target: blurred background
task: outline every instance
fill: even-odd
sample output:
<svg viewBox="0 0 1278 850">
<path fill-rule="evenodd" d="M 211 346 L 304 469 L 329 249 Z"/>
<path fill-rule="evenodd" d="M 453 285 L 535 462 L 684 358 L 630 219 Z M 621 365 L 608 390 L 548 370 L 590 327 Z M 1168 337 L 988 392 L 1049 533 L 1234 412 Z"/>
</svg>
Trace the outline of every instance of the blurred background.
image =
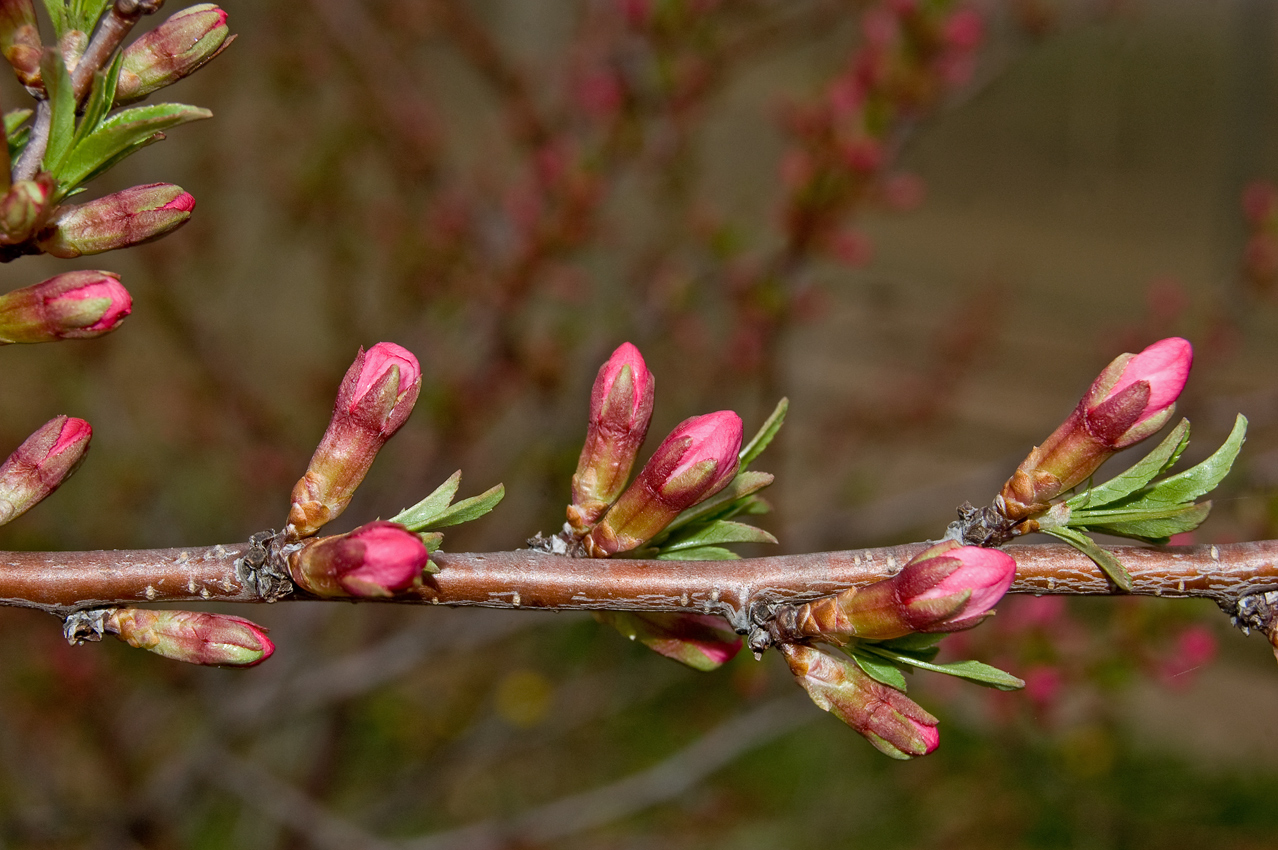
<svg viewBox="0 0 1278 850">
<path fill-rule="evenodd" d="M 90 196 L 149 181 L 178 182 L 199 201 L 192 222 L 162 242 L 72 262 L 27 257 L 3 269 L 6 290 L 76 267 L 116 270 L 136 300 L 127 325 L 105 339 L 6 349 L 0 447 L 6 452 L 58 412 L 92 421 L 95 449 L 72 483 L 0 534 L 2 549 L 97 549 L 228 543 L 283 523 L 290 490 L 324 429 L 339 379 L 360 346 L 392 339 L 420 356 L 425 382 L 416 414 L 388 446 L 336 530 L 395 513 L 462 468 L 462 497 L 504 481 L 508 497 L 493 515 L 447 535 L 448 551 L 509 549 L 561 525 L 596 368 L 622 340 L 639 345 L 657 379 L 655 436 L 693 414 L 732 407 L 753 431 L 783 394 L 791 399 L 789 424 L 756 466 L 778 474 L 766 523 L 789 553 L 938 538 L 961 502 L 987 503 L 1024 453 L 1053 429 L 1108 360 L 1172 334 L 1192 340 L 1198 359 L 1181 408 L 1196 426 L 1188 460 L 1207 456 L 1241 410 L 1253 422 L 1249 442 L 1197 542 L 1271 539 L 1278 521 L 1278 205 L 1267 181 L 1278 179 L 1278 8 L 1266 0 L 1201 2 L 728 0 L 270 0 L 225 2 L 236 43 L 205 70 L 161 95 L 213 109 L 213 120 L 177 129 L 93 186 Z M 917 762 L 893 763 L 805 699 L 776 658 L 739 657 L 715 674 L 697 674 L 628 642 L 586 616 L 309 604 L 239 610 L 272 629 L 277 656 L 248 672 L 188 668 L 115 644 L 69 648 L 48 615 L 0 608 L 0 848 L 768 848 L 810 845 L 900 847 L 1274 847 L 1278 824 L 1278 669 L 1267 641 L 1241 636 L 1209 602 L 1056 599 L 1009 598 L 992 624 L 949 640 L 950 652 L 1004 666 L 1030 683 L 1013 695 L 917 676 L 910 693 L 943 720 L 941 750 Z"/>
</svg>

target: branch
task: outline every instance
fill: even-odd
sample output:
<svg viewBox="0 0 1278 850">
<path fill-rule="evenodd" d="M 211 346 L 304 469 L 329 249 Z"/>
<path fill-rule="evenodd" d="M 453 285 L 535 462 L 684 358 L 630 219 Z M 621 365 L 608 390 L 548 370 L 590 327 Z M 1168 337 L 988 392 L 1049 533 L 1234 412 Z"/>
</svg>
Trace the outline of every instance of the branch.
<svg viewBox="0 0 1278 850">
<path fill-rule="evenodd" d="M 613 610 L 685 612 L 719 614 L 741 631 L 749 628 L 754 607 L 809 599 L 890 577 L 928 544 L 918 543 L 892 547 L 720 561 L 679 561 L 569 558 L 526 550 L 490 553 L 436 553 L 431 559 L 441 570 L 388 602 L 556 610 Z M 59 615 L 100 606 L 193 601 L 260 602 L 253 570 L 244 564 L 248 543 L 178 549 L 0 553 L 0 604 L 35 608 Z M 1108 548 L 1130 571 L 1134 595 L 1212 599 L 1223 605 L 1278 587 L 1278 540 L 1229 544 L 1155 548 L 1124 546 Z M 1017 562 L 1017 576 L 1010 592 L 1076 595 L 1121 595 L 1092 561 L 1068 545 L 1014 546 L 1007 551 Z M 280 597 L 291 602 L 315 598 L 296 589 Z"/>
</svg>

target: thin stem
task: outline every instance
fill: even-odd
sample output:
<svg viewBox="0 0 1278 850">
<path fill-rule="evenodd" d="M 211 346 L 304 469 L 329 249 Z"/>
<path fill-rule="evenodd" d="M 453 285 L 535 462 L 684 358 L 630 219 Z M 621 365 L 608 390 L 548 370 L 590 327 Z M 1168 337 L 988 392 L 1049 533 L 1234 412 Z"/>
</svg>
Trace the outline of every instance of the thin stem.
<svg viewBox="0 0 1278 850">
<path fill-rule="evenodd" d="M 106 66 L 116 50 L 143 15 L 152 14 L 162 6 L 164 0 L 117 0 L 102 20 L 71 75 L 73 90 L 77 104 L 83 101 L 91 86 L 94 74 Z"/>
<path fill-rule="evenodd" d="M 48 146 L 52 117 L 52 110 L 48 99 L 38 102 L 31 132 L 27 143 L 13 169 L 13 182 L 31 180 L 37 173 Z"/>
</svg>

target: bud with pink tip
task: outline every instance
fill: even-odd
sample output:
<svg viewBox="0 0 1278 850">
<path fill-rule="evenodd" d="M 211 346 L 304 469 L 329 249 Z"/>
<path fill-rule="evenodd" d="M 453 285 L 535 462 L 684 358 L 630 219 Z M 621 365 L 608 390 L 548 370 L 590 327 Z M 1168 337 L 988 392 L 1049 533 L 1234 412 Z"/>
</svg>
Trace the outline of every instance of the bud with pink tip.
<svg viewBox="0 0 1278 850">
<path fill-rule="evenodd" d="M 40 59 L 43 50 L 32 0 L 0 0 L 0 53 L 13 68 L 20 82 L 27 87 L 41 87 Z"/>
<path fill-rule="evenodd" d="M 413 354 L 395 343 L 381 342 L 366 351 L 361 349 L 341 383 L 330 423 L 311 460 L 306 473 L 294 487 L 286 534 L 294 540 L 313 535 L 325 524 L 343 512 L 385 442 L 400 428 L 411 412 L 420 390 L 421 376 L 419 364 Z"/>
<path fill-rule="evenodd" d="M 114 273 L 103 271 L 78 271 L 61 274 L 37 284 L 10 292 L 0 297 L 0 344 L 46 342 L 67 339 L 83 339 L 101 336 L 116 329 L 131 311 L 131 297 Z"/>
<path fill-rule="evenodd" d="M 112 610 L 104 620 L 104 631 L 113 634 L 133 647 L 143 649 L 173 660 L 208 666 L 249 667 L 259 664 L 271 656 L 275 647 L 266 635 L 267 629 L 240 617 L 203 612 L 123 608 Z"/>
<path fill-rule="evenodd" d="M 395 523 L 375 520 L 347 534 L 310 540 L 290 556 L 290 570 L 295 581 L 302 589 L 321 597 L 389 597 L 413 584 L 427 566 L 429 553 L 420 536 Z"/>
<path fill-rule="evenodd" d="M 50 494 L 72 475 L 82 461 L 91 439 L 92 429 L 86 421 L 65 416 L 58 416 L 48 422 L 24 441 L 0 466 L 0 525 L 7 523 L 24 513 Z"/>
<path fill-rule="evenodd" d="M 1137 354 L 1122 354 L 1101 373 L 1070 417 L 1040 446 L 1034 449 L 1004 486 L 995 504 L 1011 520 L 1023 520 L 1049 509 L 1051 499 L 1085 481 L 1109 456 L 1154 434 L 1168 422 L 1174 413 L 1175 403 L 1185 385 L 1193 360 L 1192 345 L 1182 338 L 1166 338 Z"/>
<path fill-rule="evenodd" d="M 136 101 L 191 74 L 219 54 L 234 40 L 233 36 L 228 38 L 227 13 L 213 3 L 202 3 L 179 11 L 158 27 L 132 43 L 124 50 L 115 100 L 116 106 Z"/>
<path fill-rule="evenodd" d="M 592 391 L 587 435 L 572 482 L 572 502 L 567 511 L 569 524 L 576 535 L 583 535 L 623 492 L 640 447 L 646 435 L 653 406 L 654 380 L 637 348 L 629 342 L 622 344 L 599 370 Z"/>
<path fill-rule="evenodd" d="M 60 258 L 72 258 L 136 245 L 161 237 L 185 223 L 190 217 L 195 205 L 193 196 L 173 184 L 156 183 L 144 186 L 137 186 L 79 205 L 63 206 L 49 229 L 41 234 L 36 244 L 40 250 Z"/>
<path fill-rule="evenodd" d="M 833 714 L 868 740 L 876 749 L 893 758 L 906 759 L 931 753 L 939 744 L 938 720 L 901 692 L 869 677 L 850 659 L 804 644 L 784 644 L 781 648 L 792 673 L 817 706 Z"/>
<path fill-rule="evenodd" d="M 686 419 L 663 441 L 635 480 L 582 540 L 590 557 L 605 557 L 637 548 L 658 534 L 683 511 L 714 495 L 730 483 L 736 473 L 742 437 L 742 423 L 737 415 L 729 410 Z"/>
<path fill-rule="evenodd" d="M 12 184 L 0 198 L 0 245 L 19 245 L 29 239 L 45 225 L 53 207 L 52 200 L 55 188 L 55 180 L 50 174 L 43 173 L 30 180 L 23 180 Z"/>
<path fill-rule="evenodd" d="M 782 606 L 769 626 L 769 643 L 826 637 L 836 643 L 850 637 L 871 640 L 889 640 L 913 633 L 955 632 L 971 628 L 983 621 L 1010 587 L 1016 575 L 1016 561 L 1001 551 L 945 541 L 918 554 L 897 575 L 862 588 L 850 588 L 839 593 L 797 606 Z"/>
</svg>

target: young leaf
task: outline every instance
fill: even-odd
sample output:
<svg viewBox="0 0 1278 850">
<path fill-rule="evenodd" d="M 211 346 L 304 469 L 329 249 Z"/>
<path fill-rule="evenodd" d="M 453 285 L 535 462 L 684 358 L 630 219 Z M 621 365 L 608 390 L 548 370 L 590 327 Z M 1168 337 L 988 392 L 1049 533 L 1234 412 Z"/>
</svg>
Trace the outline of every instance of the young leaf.
<svg viewBox="0 0 1278 850">
<path fill-rule="evenodd" d="M 788 410 L 788 398 L 783 397 L 760 429 L 741 450 L 739 456 L 739 471 L 744 471 L 752 461 L 760 455 L 767 447 L 781 428 Z"/>
<path fill-rule="evenodd" d="M 900 653 L 904 653 L 930 661 L 939 651 L 939 644 L 948 635 L 945 633 L 913 633 L 889 641 L 873 642 L 878 646 Z"/>
<path fill-rule="evenodd" d="M 64 0 L 43 0 L 44 5 L 53 25 L 56 37 L 60 41 L 64 33 L 70 28 L 68 18 L 68 12 Z"/>
<path fill-rule="evenodd" d="M 4 113 L 4 128 L 6 136 L 10 136 L 33 114 L 33 110 L 29 109 L 15 109 Z"/>
<path fill-rule="evenodd" d="M 421 538 L 429 553 L 433 554 L 434 552 L 438 551 L 442 544 L 444 537 L 443 533 L 437 532 L 427 532 L 419 535 Z M 439 568 L 432 569 L 427 568 L 427 572 L 437 572 Z"/>
<path fill-rule="evenodd" d="M 850 653 L 853 659 L 862 670 L 873 679 L 883 684 L 903 692 L 907 691 L 907 682 L 900 668 L 885 658 L 864 652 L 854 652 Z"/>
<path fill-rule="evenodd" d="M 427 529 L 442 528 L 474 520 L 490 512 L 504 497 L 504 486 L 499 484 L 481 494 L 458 502 L 429 521 L 423 528 Z"/>
<path fill-rule="evenodd" d="M 424 528 L 450 505 L 458 489 L 462 472 L 458 470 L 429 495 L 415 505 L 402 511 L 390 519 L 391 522 L 396 522 L 414 531 L 419 531 Z"/>
<path fill-rule="evenodd" d="M 1068 543 L 1090 558 L 1115 585 L 1129 593 L 1132 588 L 1132 581 L 1129 573 L 1113 555 L 1100 547 L 1088 536 L 1072 528 L 1064 527 L 1056 527 L 1045 532 Z"/>
<path fill-rule="evenodd" d="M 1183 418 L 1169 435 L 1152 451 L 1136 464 L 1103 484 L 1091 488 L 1070 498 L 1066 503 L 1071 510 L 1093 508 L 1113 503 L 1137 491 L 1174 464 L 1188 444 L 1190 435 L 1190 422 Z"/>
<path fill-rule="evenodd" d="M 768 473 L 749 471 L 738 473 L 729 485 L 713 497 L 680 513 L 666 528 L 663 534 L 668 534 L 694 521 L 709 518 L 721 512 L 729 512 L 729 504 L 769 486 L 774 480 L 774 476 Z"/>
<path fill-rule="evenodd" d="M 684 535 L 672 539 L 660 547 L 665 552 L 670 552 L 710 545 L 733 543 L 777 543 L 776 538 L 768 532 L 747 524 L 723 520 L 719 520 L 702 527 L 695 527 Z"/>
<path fill-rule="evenodd" d="M 51 123 L 48 141 L 42 164 L 44 170 L 56 173 L 67 154 L 73 141 L 76 103 L 70 78 L 60 52 L 51 48 L 45 50 L 41 60 L 41 73 L 48 96 L 48 100 L 51 111 Z"/>
<path fill-rule="evenodd" d="M 68 20 L 71 27 L 87 33 L 92 32 L 111 0 L 74 0 Z"/>
<path fill-rule="evenodd" d="M 1233 429 L 1223 445 L 1210 457 L 1193 468 L 1153 484 L 1148 491 L 1137 494 L 1137 503 L 1143 505 L 1188 503 L 1214 489 L 1229 471 L 1237 456 L 1245 439 L 1248 421 L 1244 415 L 1238 414 Z"/>
<path fill-rule="evenodd" d="M 1071 522 L 1071 526 L 1081 527 L 1089 530 L 1145 540 L 1154 543 L 1165 543 L 1172 535 L 1194 530 L 1206 520 L 1211 510 L 1211 501 L 1202 503 L 1181 505 L 1162 511 L 1136 511 L 1126 512 L 1133 516 L 1129 519 L 1116 518 L 1107 520 Z"/>
<path fill-rule="evenodd" d="M 660 560 L 728 560 L 739 559 L 739 555 L 724 548 L 715 546 L 704 546 L 674 552 L 657 554 L 656 558 Z"/>
<path fill-rule="evenodd" d="M 60 183 L 68 187 L 73 186 L 100 172 L 108 161 L 118 161 L 119 155 L 134 152 L 161 131 L 182 124 L 211 117 L 211 112 L 201 108 L 179 104 L 153 104 L 126 109 L 109 116 L 76 146 L 56 175 Z"/>
<path fill-rule="evenodd" d="M 123 54 L 119 53 L 109 67 L 103 72 L 95 73 L 93 82 L 85 108 L 74 136 L 73 147 L 78 146 L 81 141 L 99 126 L 109 110 L 114 99 L 120 71 L 122 66 Z"/>
<path fill-rule="evenodd" d="M 867 650 L 893 661 L 921 669 L 953 676 L 981 685 L 1007 691 L 1020 689 L 1025 686 L 1024 681 L 1002 670 L 975 660 L 970 660 L 941 664 L 921 660 L 907 655 L 894 653 L 880 647 L 866 646 Z"/>
</svg>

